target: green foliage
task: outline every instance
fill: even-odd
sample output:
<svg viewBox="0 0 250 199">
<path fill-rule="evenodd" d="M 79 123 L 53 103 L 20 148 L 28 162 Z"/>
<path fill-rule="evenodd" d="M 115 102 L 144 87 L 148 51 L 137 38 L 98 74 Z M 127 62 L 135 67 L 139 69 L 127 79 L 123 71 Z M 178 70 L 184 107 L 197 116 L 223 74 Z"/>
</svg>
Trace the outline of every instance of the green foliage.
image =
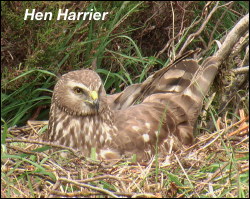
<svg viewBox="0 0 250 199">
<path fill-rule="evenodd" d="M 37 69 L 33 69 L 26 72 L 22 74 L 8 82 L 3 85 L 1 96 L 1 102 L 2 108 L 1 110 L 2 118 L 4 118 L 9 126 L 13 126 L 17 124 L 25 124 L 26 122 L 32 115 L 31 109 L 44 105 L 50 105 L 50 97 L 45 95 L 44 93 L 53 92 L 49 89 L 52 85 L 51 78 L 55 75 L 47 71 Z M 3 91 L 9 87 L 13 87 L 17 86 L 13 83 L 20 83 L 20 87 L 13 92 L 9 93 Z"/>
<path fill-rule="evenodd" d="M 58 177 L 44 165 L 50 157 L 39 159 L 34 155 L 24 153 L 12 155 L 9 154 L 5 142 L 7 137 L 12 137 L 8 133 L 8 128 L 23 125 L 36 114 L 36 111 L 43 107 L 35 120 L 47 120 L 52 91 L 58 75 L 74 70 L 90 67 L 92 62 L 96 59 L 97 71 L 102 77 L 107 92 L 121 92 L 125 86 L 143 81 L 156 70 L 166 66 L 171 60 L 171 56 L 180 50 L 190 34 L 196 32 L 201 26 L 204 21 L 204 8 L 207 2 L 201 1 L 193 3 L 187 2 L 134 2 L 123 1 L 101 2 L 84 2 L 6 1 L 1 1 L 1 52 L 2 75 L 1 94 L 1 122 L 2 126 L 1 141 L 2 169 L 1 178 L 4 183 L 5 197 L 18 197 L 23 196 L 22 189 L 17 189 L 16 185 L 26 185 L 22 188 L 33 197 L 38 196 L 33 185 L 42 184 L 45 180 L 38 175 L 45 176 L 55 183 Z M 143 185 L 160 183 L 166 197 L 177 196 L 169 194 L 173 184 L 178 186 L 177 193 L 187 197 L 249 197 L 249 173 L 239 171 L 238 165 L 249 159 L 249 155 L 245 154 L 239 158 L 235 155 L 243 149 L 221 142 L 222 150 L 208 153 L 205 157 L 198 161 L 202 165 L 196 166 L 192 165 L 184 169 L 188 173 L 184 174 L 179 164 L 161 168 L 156 156 L 156 166 L 139 177 L 131 171 L 135 168 L 126 163 L 120 162 L 117 167 L 104 169 L 100 167 L 97 173 L 89 172 L 87 178 L 95 177 L 105 171 L 117 174 L 129 168 L 125 173 L 131 175 L 133 183 L 127 179 L 137 190 L 144 192 Z M 212 55 L 218 48 L 214 41 L 221 41 L 222 37 L 230 30 L 241 17 L 249 11 L 249 3 L 244 1 L 234 2 L 231 7 L 225 6 L 227 2 L 220 1 L 219 4 L 220 8 L 215 12 L 202 33 L 191 42 L 187 49 L 195 49 L 199 47 L 204 50 L 203 57 Z M 109 12 L 107 20 L 101 21 L 67 21 L 54 19 L 45 21 L 24 21 L 24 13 L 27 8 L 43 12 L 52 12 L 55 16 L 60 8 L 75 11 L 88 11 L 92 9 L 99 12 Z M 216 122 L 219 116 L 217 108 L 220 104 L 220 99 L 217 95 L 208 113 L 213 125 L 217 128 Z M 212 175 L 218 171 L 222 173 L 211 180 L 212 192 L 207 186 L 197 195 L 196 188 L 191 186 L 201 182 L 200 187 Z M 104 180 L 99 180 L 92 184 L 108 190 L 119 191 L 115 183 Z M 232 118 L 240 119 L 234 107 L 229 107 L 228 115 Z M 244 102 L 249 100 L 248 95 L 243 102 L 245 112 L 249 114 L 248 105 Z M 244 90 L 239 90 L 236 95 L 246 96 L 248 92 Z M 42 152 L 49 147 L 41 147 L 31 152 Z M 62 187 L 66 190 L 74 191 L 74 188 L 66 186 L 62 183 Z M 175 21 L 173 26 L 171 5 L 173 5 Z M 216 2 L 212 2 L 207 11 L 208 13 Z M 171 43 L 173 31 L 177 37 Z M 171 46 L 167 50 L 159 54 L 167 45 Z M 231 163 L 222 170 L 222 166 L 226 162 Z M 19 172 L 19 168 L 26 168 L 25 172 Z M 183 20 L 183 9 L 186 15 Z M 132 162 L 137 158 L 133 155 Z M 69 165 L 68 158 L 65 164 Z M 97 159 L 93 154 L 92 159 Z M 8 164 L 13 167 L 7 168 Z"/>
<path fill-rule="evenodd" d="M 49 76 L 56 76 L 48 73 L 52 71 L 56 74 L 71 70 L 79 69 L 90 66 L 93 59 L 97 58 L 97 62 L 98 72 L 103 75 L 106 80 L 105 85 L 106 89 L 113 87 L 120 91 L 119 85 L 124 81 L 127 85 L 133 83 L 133 79 L 128 72 L 124 72 L 127 65 L 117 73 L 111 72 L 109 74 L 110 66 L 100 66 L 102 59 L 109 56 L 113 51 L 106 48 L 110 46 L 114 40 L 121 38 L 125 38 L 124 44 L 134 46 L 129 48 L 132 51 L 134 47 L 139 57 L 135 59 L 133 54 L 129 55 L 122 52 L 116 57 L 117 61 L 123 55 L 124 64 L 129 59 L 131 65 L 140 63 L 142 57 L 140 51 L 135 42 L 128 36 L 134 29 L 128 26 L 124 31 L 117 33 L 115 31 L 129 16 L 138 11 L 140 6 L 142 7 L 142 2 L 130 2 L 96 3 L 98 2 L 73 4 L 69 2 L 56 2 L 52 3 L 34 2 L 1 2 L 2 8 L 2 15 L 6 30 L 2 32 L 2 37 L 10 43 L 14 43 L 16 47 L 22 49 L 21 56 L 26 57 L 21 63 L 17 63 L 21 75 L 17 76 L 10 72 L 17 66 L 14 65 L 8 66 L 3 56 L 3 70 L 2 109 L 2 116 L 10 126 L 19 125 L 23 125 L 30 118 L 37 107 L 50 104 L 50 96 L 52 95 L 47 96 L 55 83 L 55 79 Z M 55 16 L 59 8 L 67 8 L 70 10 L 88 10 L 93 9 L 99 12 L 109 11 L 108 20 L 102 21 L 87 21 L 82 20 L 76 21 L 56 21 L 55 17 L 50 20 L 36 22 L 30 20 L 24 21 L 25 8 L 36 8 L 36 11 L 45 12 L 51 11 Z M 36 68 L 41 68 L 44 70 L 37 71 L 39 74 L 34 79 Z M 43 111 L 41 119 L 47 118 L 48 114 Z M 117 71 L 117 65 L 113 66 Z M 40 73 L 42 71 L 47 71 L 47 75 L 45 72 Z"/>
<path fill-rule="evenodd" d="M 33 70 L 40 69 L 47 71 L 53 71 L 54 74 L 61 74 L 73 70 L 90 67 L 92 61 L 96 59 L 97 71 L 103 79 L 108 92 L 113 89 L 117 92 L 121 91 L 124 86 L 143 81 L 155 68 L 166 66 L 169 60 L 162 57 L 158 57 L 154 56 L 155 52 L 151 52 L 151 56 L 145 56 L 154 45 L 158 45 L 155 40 L 146 39 L 143 35 L 151 31 L 159 35 L 164 34 L 160 29 L 148 29 L 153 18 L 158 23 L 163 23 L 158 18 L 150 15 L 152 4 L 143 2 L 81 2 L 77 3 L 67 2 L 31 2 L 33 1 L 15 2 L 1 1 L 2 11 L 2 30 L 1 35 L 5 43 L 3 48 L 5 53 L 2 54 L 2 108 L 2 117 L 6 120 L 7 124 L 11 126 L 24 124 L 34 113 L 38 107 L 49 105 L 50 94 L 56 79 L 45 73 L 39 74 L 37 78 L 34 78 Z M 59 8 L 74 11 L 88 11 L 92 9 L 99 12 L 109 11 L 108 17 L 105 21 L 85 20 L 74 21 L 62 20 L 57 21 L 55 17 L 50 20 L 43 21 L 29 20 L 24 21 L 24 13 L 27 8 L 42 12 L 51 12 L 56 16 Z M 223 23 L 218 23 L 218 28 L 214 33 L 213 39 L 220 39 L 235 23 L 239 17 L 236 13 L 231 11 L 236 10 L 243 13 L 247 11 L 249 5 L 245 2 L 233 3 L 232 9 L 228 9 L 222 6 L 220 12 L 215 12 L 214 16 L 209 22 L 206 29 L 202 32 L 201 37 L 207 42 L 212 31 L 218 21 L 217 19 L 221 16 L 221 12 L 225 12 L 223 19 Z M 194 16 L 185 19 L 192 24 L 197 22 L 202 12 L 206 2 L 199 2 L 193 5 Z M 190 34 L 198 29 L 200 23 L 193 27 L 188 27 L 176 45 L 175 51 L 179 50 L 181 46 Z M 191 49 L 195 49 L 200 45 L 201 41 L 197 38 L 190 46 Z M 40 119 L 46 119 L 48 116 L 48 110 L 42 110 Z M 153 46 L 148 49 L 143 47 L 144 41 Z M 179 9 L 176 7 L 176 17 L 177 23 L 179 19 L 177 14 Z M 143 17 L 149 18 L 147 23 L 143 22 Z M 10 59 L 10 54 L 15 59 Z M 224 1 L 219 4 L 224 5 Z M 162 48 L 166 45 L 162 43 Z M 148 16 L 144 14 L 149 12 Z"/>
</svg>

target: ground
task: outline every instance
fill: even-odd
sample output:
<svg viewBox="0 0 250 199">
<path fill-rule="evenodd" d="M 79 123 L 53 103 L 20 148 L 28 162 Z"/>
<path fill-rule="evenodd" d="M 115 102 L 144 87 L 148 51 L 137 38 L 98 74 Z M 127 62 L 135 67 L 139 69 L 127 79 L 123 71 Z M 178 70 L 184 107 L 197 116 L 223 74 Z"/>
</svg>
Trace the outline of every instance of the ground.
<svg viewBox="0 0 250 199">
<path fill-rule="evenodd" d="M 54 154 L 50 156 L 45 155 L 46 145 L 38 144 L 41 136 L 47 129 L 47 123 L 52 91 L 58 75 L 81 68 L 89 68 L 92 62 L 96 64 L 94 68 L 101 76 L 108 93 L 120 92 L 128 85 L 140 82 L 157 70 L 165 66 L 185 51 L 200 49 L 195 58 L 202 60 L 215 54 L 229 32 L 249 11 L 248 2 L 188 2 L 79 2 L 33 2 L 1 1 L 1 104 L 1 133 L 1 197 L 8 197 L 103 197 L 243 197 L 249 197 L 249 93 L 248 70 L 249 51 L 248 47 L 249 37 L 247 32 L 240 36 L 239 40 L 230 50 L 230 54 L 220 67 L 219 72 L 211 89 L 204 102 L 204 106 L 197 123 L 195 144 L 177 153 L 171 153 L 163 159 L 156 157 L 151 163 L 140 165 L 131 160 L 123 159 L 116 162 L 106 162 L 80 156 L 73 150 L 69 159 L 64 159 Z M 56 13 L 61 8 L 76 11 L 85 11 L 93 8 L 100 12 L 110 11 L 110 15 L 103 21 L 38 21 L 23 21 L 25 8 L 35 8 L 41 12 L 49 11 Z"/>
</svg>

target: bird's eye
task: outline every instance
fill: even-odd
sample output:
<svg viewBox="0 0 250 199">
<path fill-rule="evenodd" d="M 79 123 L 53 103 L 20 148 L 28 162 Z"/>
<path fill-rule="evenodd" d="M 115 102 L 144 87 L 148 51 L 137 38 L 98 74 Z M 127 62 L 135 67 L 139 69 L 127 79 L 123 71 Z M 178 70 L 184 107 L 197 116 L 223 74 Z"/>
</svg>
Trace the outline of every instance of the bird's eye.
<svg viewBox="0 0 250 199">
<path fill-rule="evenodd" d="M 73 89 L 76 94 L 82 94 L 83 92 L 83 90 L 81 88 L 77 87 L 76 87 Z"/>
</svg>

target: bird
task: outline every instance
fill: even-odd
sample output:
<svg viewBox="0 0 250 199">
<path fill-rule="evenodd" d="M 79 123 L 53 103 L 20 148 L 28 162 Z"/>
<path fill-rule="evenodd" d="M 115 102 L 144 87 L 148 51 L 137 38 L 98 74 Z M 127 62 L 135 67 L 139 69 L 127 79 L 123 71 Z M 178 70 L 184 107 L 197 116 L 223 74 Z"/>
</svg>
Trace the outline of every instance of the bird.
<svg viewBox="0 0 250 199">
<path fill-rule="evenodd" d="M 100 76 L 95 71 L 88 69 L 81 69 L 69 72 L 61 76 L 54 88 L 49 116 L 49 123 L 47 132 L 45 133 L 44 140 L 52 143 L 66 146 L 78 150 L 83 156 L 90 157 L 92 149 L 95 149 L 97 159 L 104 160 L 110 160 L 131 157 L 135 155 L 137 162 L 143 162 L 148 161 L 157 153 L 163 156 L 171 150 L 177 150 L 183 147 L 192 145 L 194 141 L 194 137 L 193 133 L 197 119 L 201 110 L 204 98 L 208 92 L 217 72 L 219 60 L 215 55 L 207 58 L 200 65 L 196 59 L 188 59 L 183 56 L 167 66 L 155 72 L 142 82 L 128 86 L 120 93 L 109 95 L 106 92 Z"/>
</svg>

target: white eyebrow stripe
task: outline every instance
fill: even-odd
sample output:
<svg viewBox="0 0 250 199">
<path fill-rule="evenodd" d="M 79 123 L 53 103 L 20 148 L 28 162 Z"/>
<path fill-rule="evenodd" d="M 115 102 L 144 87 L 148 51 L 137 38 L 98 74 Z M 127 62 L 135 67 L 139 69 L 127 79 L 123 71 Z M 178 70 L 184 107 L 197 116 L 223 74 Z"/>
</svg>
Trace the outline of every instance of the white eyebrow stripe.
<svg viewBox="0 0 250 199">
<path fill-rule="evenodd" d="M 73 87 L 77 87 L 82 88 L 88 92 L 90 92 L 89 88 L 84 85 L 84 84 L 72 81 L 68 81 L 67 84 L 69 86 L 73 88 Z"/>
</svg>

